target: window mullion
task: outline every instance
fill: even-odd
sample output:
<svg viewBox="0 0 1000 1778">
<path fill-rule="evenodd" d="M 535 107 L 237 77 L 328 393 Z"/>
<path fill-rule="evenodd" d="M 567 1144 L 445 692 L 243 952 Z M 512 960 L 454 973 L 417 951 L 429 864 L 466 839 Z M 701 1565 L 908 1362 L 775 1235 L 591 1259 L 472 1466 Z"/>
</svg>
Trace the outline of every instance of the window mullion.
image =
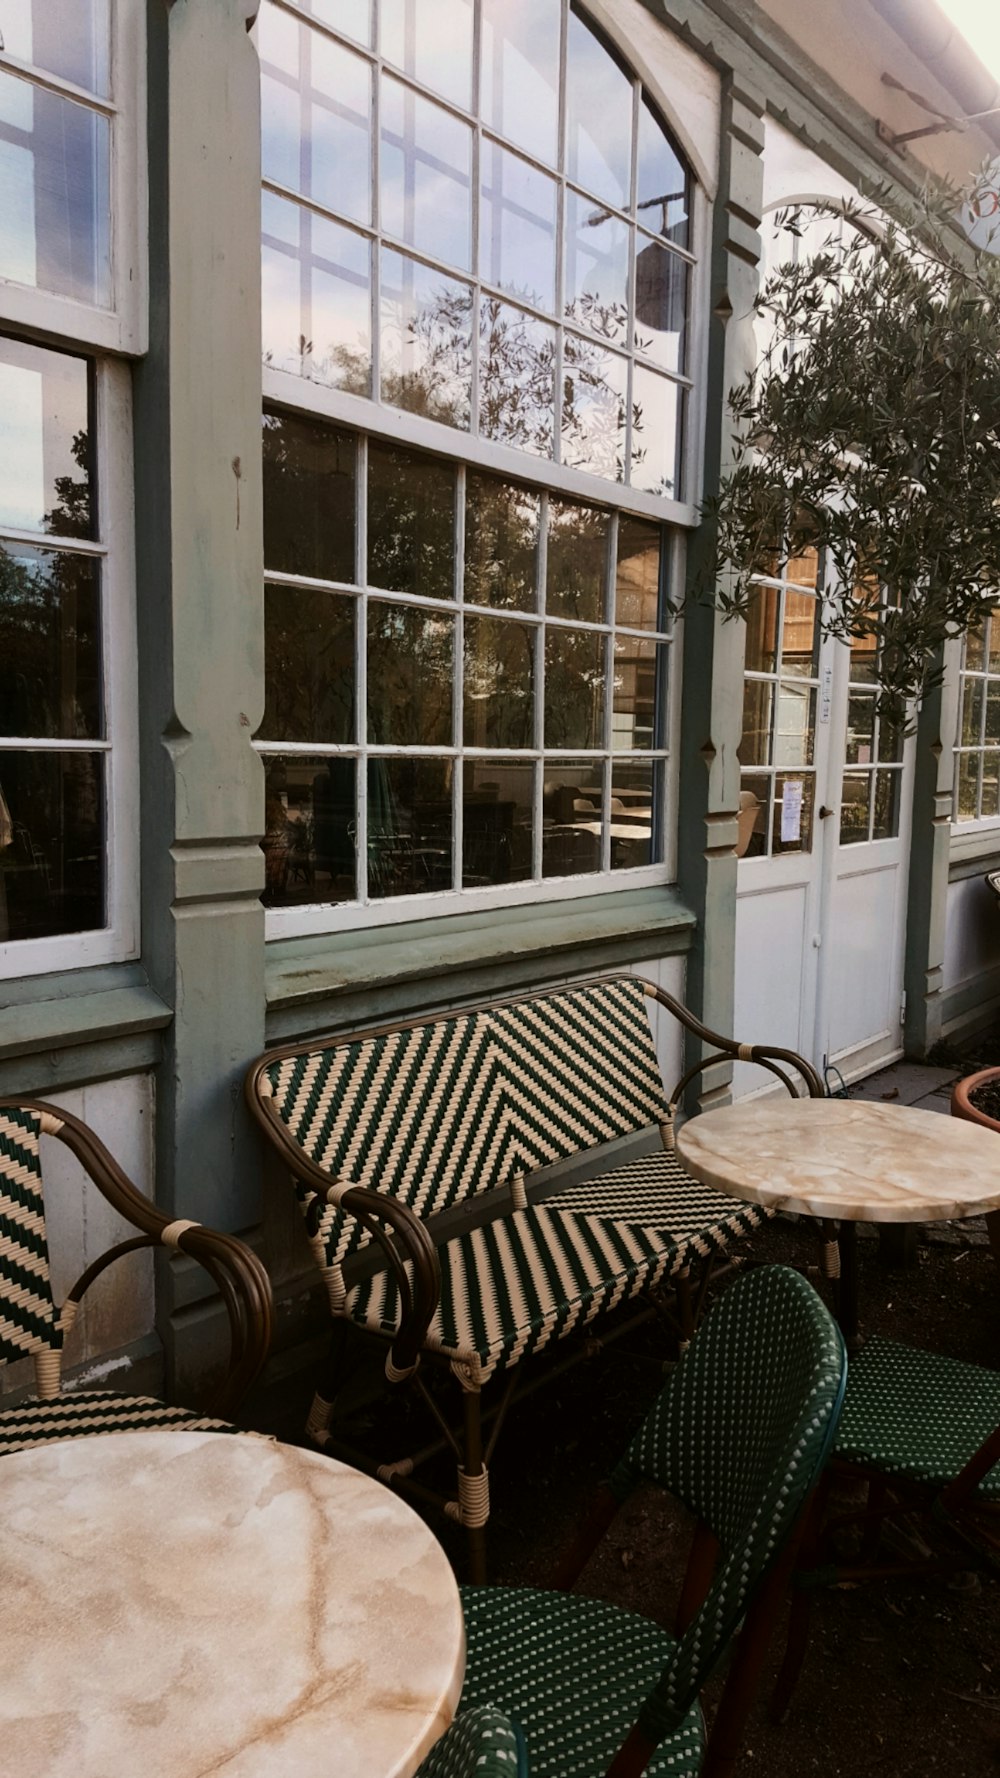
<svg viewBox="0 0 1000 1778">
<path fill-rule="evenodd" d="M 464 622 L 464 525 L 466 474 L 464 466 L 459 466 L 456 477 L 454 527 L 454 594 L 456 610 L 454 629 L 453 718 L 452 728 L 455 757 L 452 778 L 452 886 L 461 890 L 463 880 L 464 800 L 464 765 L 462 755 L 464 736 Z"/>
<path fill-rule="evenodd" d="M 356 606 L 355 659 L 356 686 L 355 707 L 356 735 L 358 746 L 355 789 L 355 855 L 356 898 L 361 903 L 368 902 L 368 755 L 367 664 L 368 602 L 367 573 L 367 491 L 368 487 L 367 438 L 358 438 L 356 465 L 356 555 L 355 570 L 360 592 Z"/>
</svg>

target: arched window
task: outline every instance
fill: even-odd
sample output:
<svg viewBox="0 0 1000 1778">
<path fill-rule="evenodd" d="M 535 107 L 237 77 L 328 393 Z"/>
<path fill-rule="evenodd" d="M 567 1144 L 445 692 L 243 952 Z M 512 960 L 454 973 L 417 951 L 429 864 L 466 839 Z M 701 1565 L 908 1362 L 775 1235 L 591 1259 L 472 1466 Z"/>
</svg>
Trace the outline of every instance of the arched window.
<svg viewBox="0 0 1000 1778">
<path fill-rule="evenodd" d="M 682 499 L 693 251 L 690 170 L 639 80 L 568 0 L 385 0 L 264 0 L 256 30 L 262 72 L 264 430 L 267 706 L 258 742 L 267 767 L 267 902 L 299 912 L 278 922 L 286 932 L 328 924 L 330 903 L 413 912 L 413 897 L 527 897 L 532 885 L 615 886 L 626 872 L 664 876 L 669 531 Z"/>
</svg>

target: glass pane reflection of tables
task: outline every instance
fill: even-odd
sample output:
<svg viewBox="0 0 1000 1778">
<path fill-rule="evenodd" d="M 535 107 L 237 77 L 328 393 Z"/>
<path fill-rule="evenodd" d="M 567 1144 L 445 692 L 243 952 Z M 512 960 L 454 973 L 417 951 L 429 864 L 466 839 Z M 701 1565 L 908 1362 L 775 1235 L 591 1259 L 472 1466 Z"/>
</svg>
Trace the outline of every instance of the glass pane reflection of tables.
<svg viewBox="0 0 1000 1778">
<path fill-rule="evenodd" d="M 416 1513 L 384 1486 L 337 1461 L 262 1438 L 177 1430 L 111 1434 L 37 1447 L 0 1458 L 0 1769 L 16 1778 L 187 1778 L 206 1771 L 250 1778 L 410 1778 L 455 1712 L 464 1673 L 464 1632 L 457 1586 L 443 1551 Z"/>
<path fill-rule="evenodd" d="M 689 1119 L 677 1134 L 677 1151 L 696 1179 L 731 1196 L 771 1208 L 840 1223 L 842 1276 L 839 1314 L 845 1334 L 852 1338 L 858 1332 L 854 1227 L 857 1222 L 917 1223 L 983 1216 L 1000 1210 L 1000 1137 L 985 1127 L 934 1112 L 879 1102 L 775 1098 L 748 1099 Z"/>
</svg>

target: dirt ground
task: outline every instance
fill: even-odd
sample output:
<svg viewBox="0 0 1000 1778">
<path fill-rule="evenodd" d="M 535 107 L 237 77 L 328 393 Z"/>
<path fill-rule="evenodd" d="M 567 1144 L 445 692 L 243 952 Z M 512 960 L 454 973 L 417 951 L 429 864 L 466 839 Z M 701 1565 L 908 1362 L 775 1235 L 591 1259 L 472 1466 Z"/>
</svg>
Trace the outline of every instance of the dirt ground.
<svg viewBox="0 0 1000 1778">
<path fill-rule="evenodd" d="M 785 1640 L 783 1621 L 770 1651 L 768 1672 L 736 1770 L 737 1778 L 797 1778 L 819 1772 L 826 1778 L 995 1778 L 1000 1771 L 1000 1576 L 964 1576 L 824 1589 L 816 1596 L 808 1656 L 787 1722 L 778 1727 L 767 1722 L 766 1697 Z M 489 1529 L 490 1579 L 542 1585 L 598 1482 L 614 1462 L 662 1382 L 663 1336 L 649 1326 L 588 1360 L 512 1410 L 491 1465 L 493 1513 Z M 864 1229 L 859 1245 L 862 1328 L 993 1367 L 1000 1367 L 1000 1278 L 981 1223 L 954 1223 L 924 1231 L 914 1267 L 891 1269 L 884 1263 L 875 1231 Z M 670 1624 L 686 1551 L 687 1527 L 679 1510 L 651 1491 L 631 1501 L 581 1578 L 580 1588 Z M 813 1265 L 816 1239 L 808 1227 L 787 1218 L 767 1225 L 746 1249 L 756 1259 Z M 383 1458 L 400 1455 L 409 1413 L 397 1395 L 371 1416 L 370 1445 Z M 456 1528 L 435 1516 L 428 1520 L 464 1576 L 464 1539 Z M 294 1437 L 269 1414 L 255 1422 Z M 993 1046 L 980 1048 L 976 1060 L 994 1060 Z M 705 1696 L 709 1713 L 719 1680 Z M 448 1469 L 434 1479 L 449 1487 Z"/>
</svg>

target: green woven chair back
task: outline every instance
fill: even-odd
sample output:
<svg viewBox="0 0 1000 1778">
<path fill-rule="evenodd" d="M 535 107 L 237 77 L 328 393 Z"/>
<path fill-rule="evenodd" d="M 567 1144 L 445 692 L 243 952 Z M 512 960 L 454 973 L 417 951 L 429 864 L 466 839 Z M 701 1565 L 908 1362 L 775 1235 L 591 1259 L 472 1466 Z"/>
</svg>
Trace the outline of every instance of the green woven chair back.
<svg viewBox="0 0 1000 1778">
<path fill-rule="evenodd" d="M 556 1161 L 648 1126 L 666 1115 L 665 1099 L 642 984 L 624 978 L 414 1025 L 385 1034 L 277 1058 L 264 1073 L 274 1107 L 297 1145 L 338 1183 L 364 1186 L 399 1197 L 424 1219 Z M 356 1220 L 331 1207 L 321 1228 L 334 1264 L 370 1239 Z"/>
<path fill-rule="evenodd" d="M 728 1644 L 757 1585 L 783 1545 L 830 1452 L 846 1386 L 847 1363 L 842 1337 L 828 1310 L 808 1281 L 789 1268 L 773 1266 L 748 1272 L 732 1285 L 709 1314 L 612 1478 L 611 1487 L 622 1498 L 642 1479 L 654 1479 L 687 1505 L 719 1539 L 720 1555 L 709 1595 L 682 1638 L 639 1718 L 642 1730 L 656 1742 L 680 1724 Z"/>
<path fill-rule="evenodd" d="M 40 1149 L 41 1122 L 37 1114 L 18 1109 L 0 1109 L 0 1362 L 19 1360 L 46 1348 L 61 1349 L 63 1338 L 52 1293 L 44 1211 Z"/>
</svg>

